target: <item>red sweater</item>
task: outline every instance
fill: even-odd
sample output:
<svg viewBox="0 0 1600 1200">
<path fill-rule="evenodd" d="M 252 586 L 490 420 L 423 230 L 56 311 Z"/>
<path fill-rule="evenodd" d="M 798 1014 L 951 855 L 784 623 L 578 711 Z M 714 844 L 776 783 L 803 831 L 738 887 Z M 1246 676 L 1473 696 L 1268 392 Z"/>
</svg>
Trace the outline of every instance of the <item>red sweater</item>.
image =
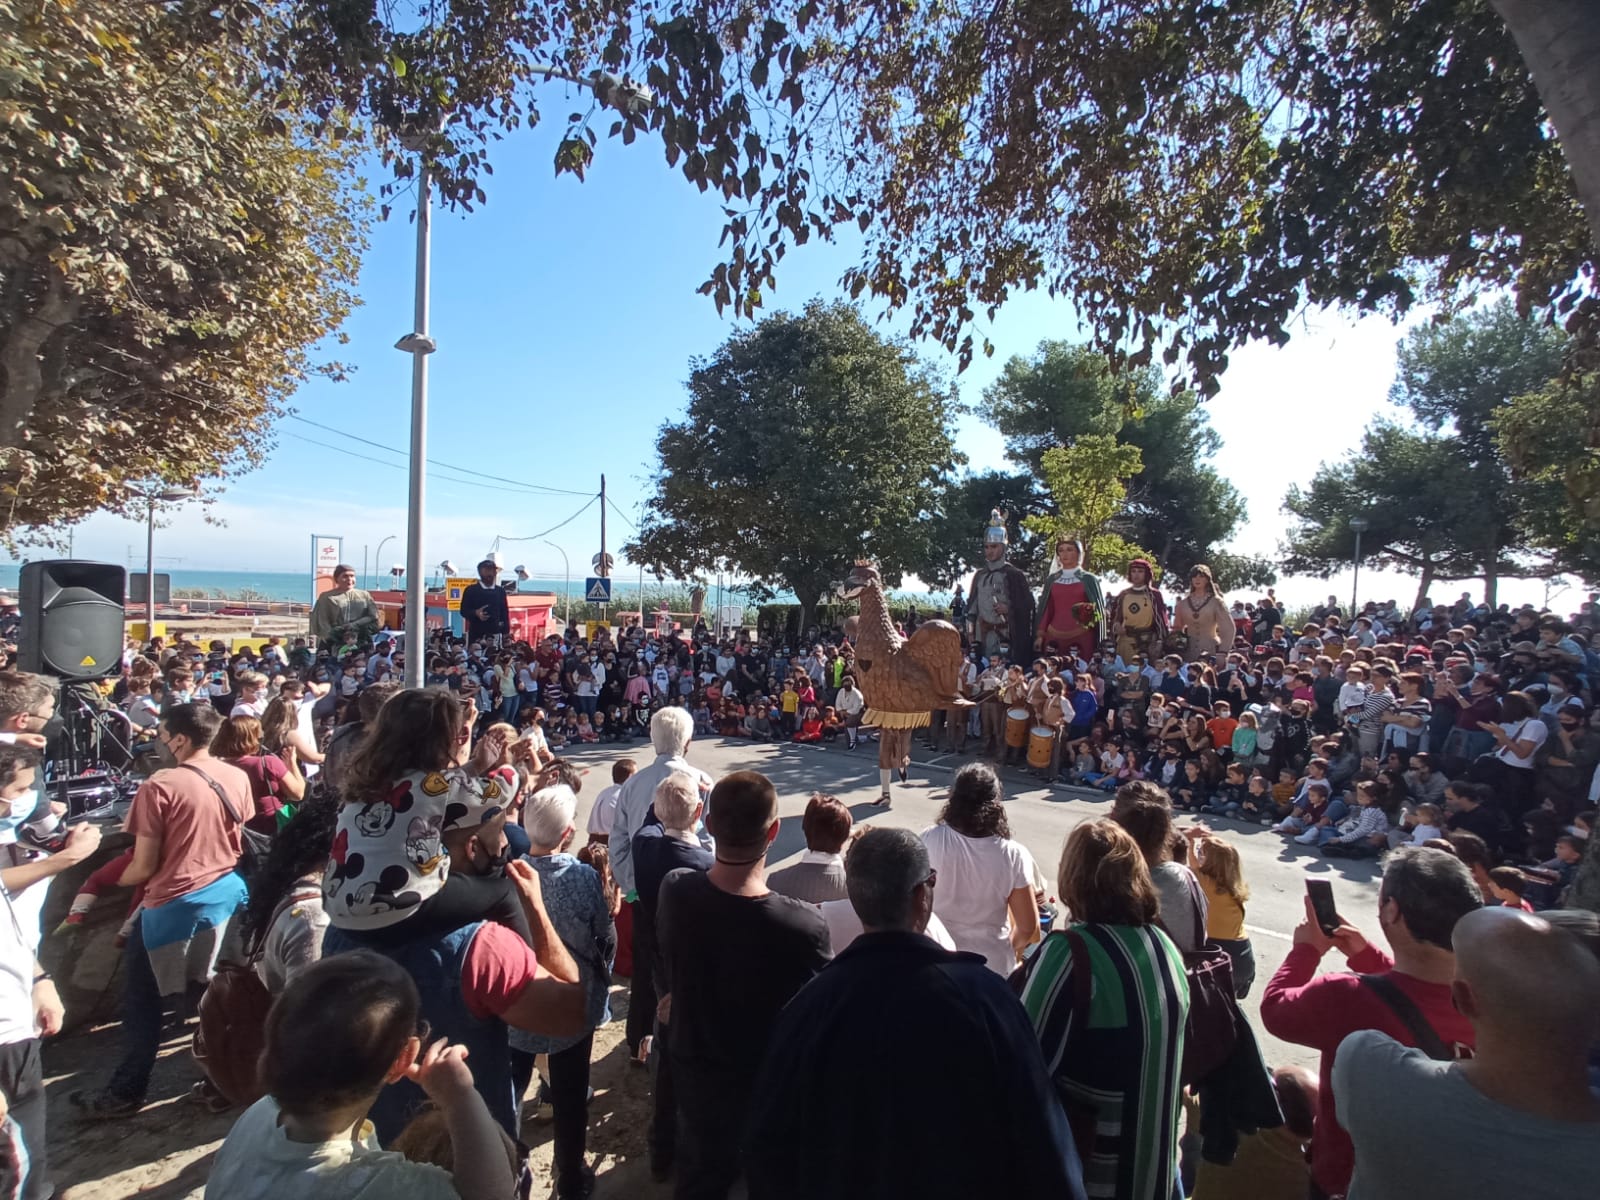
<svg viewBox="0 0 1600 1200">
<path fill-rule="evenodd" d="M 1353 1168 L 1353 1147 L 1348 1134 L 1337 1121 L 1331 1077 L 1334 1055 L 1346 1034 L 1371 1028 L 1386 1033 L 1405 1046 L 1416 1045 L 1409 1031 L 1391 1009 L 1350 972 L 1317 975 L 1321 957 L 1308 945 L 1295 944 L 1265 989 L 1261 1002 L 1261 1018 L 1268 1032 L 1285 1041 L 1320 1050 L 1320 1090 L 1312 1150 L 1312 1176 L 1322 1191 L 1334 1196 L 1347 1192 Z M 1470 1057 L 1475 1035 L 1470 1022 L 1453 1008 L 1449 985 L 1424 982 L 1394 970 L 1393 960 L 1383 951 L 1371 945 L 1347 961 L 1351 971 L 1366 974 L 1389 974 L 1446 1044 L 1455 1048 L 1458 1057 Z"/>
</svg>

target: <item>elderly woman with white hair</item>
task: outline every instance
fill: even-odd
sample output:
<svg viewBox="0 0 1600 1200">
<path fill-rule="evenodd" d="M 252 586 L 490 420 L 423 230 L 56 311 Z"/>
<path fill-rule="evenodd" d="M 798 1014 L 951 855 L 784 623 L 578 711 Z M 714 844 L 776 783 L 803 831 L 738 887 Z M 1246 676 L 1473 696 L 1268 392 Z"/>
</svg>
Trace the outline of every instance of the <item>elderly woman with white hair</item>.
<svg viewBox="0 0 1600 1200">
<path fill-rule="evenodd" d="M 635 963 L 649 963 L 652 948 L 640 943 L 637 881 L 633 861 L 633 839 L 647 823 L 657 786 L 674 773 L 692 777 L 703 799 L 710 797 L 711 777 L 688 762 L 687 751 L 694 732 L 693 718 L 686 708 L 666 707 L 653 714 L 649 729 L 656 758 L 626 781 L 619 792 L 608 841 L 613 876 L 628 903 L 632 930 L 631 945 Z M 641 1067 L 648 1063 L 652 1025 L 657 1002 L 650 971 L 636 966 L 632 978 L 626 1032 L 630 1056 Z M 714 849 L 709 835 L 701 833 L 698 839 L 707 850 Z"/>
<path fill-rule="evenodd" d="M 548 1083 L 541 1082 L 541 1098 L 549 1098 L 554 1115 L 554 1169 L 557 1200 L 589 1195 L 593 1173 L 585 1163 L 588 1089 L 595 1028 L 609 1020 L 609 982 L 616 949 L 616 934 L 599 873 L 567 852 L 576 832 L 576 795 L 569 786 L 557 785 L 536 790 L 523 806 L 522 825 L 532 846 L 526 857 L 538 874 L 543 901 L 551 923 L 577 965 L 587 996 L 587 1031 L 578 1036 L 550 1037 L 514 1030 L 511 1034 L 513 1077 L 521 1097 L 531 1081 L 536 1054 L 548 1055 Z"/>
</svg>

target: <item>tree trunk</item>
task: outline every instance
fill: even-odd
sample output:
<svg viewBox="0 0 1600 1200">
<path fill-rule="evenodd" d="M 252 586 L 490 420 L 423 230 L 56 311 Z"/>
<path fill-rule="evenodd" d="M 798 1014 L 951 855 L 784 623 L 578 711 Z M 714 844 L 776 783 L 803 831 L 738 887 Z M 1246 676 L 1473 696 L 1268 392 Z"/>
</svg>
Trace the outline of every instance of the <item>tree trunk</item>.
<svg viewBox="0 0 1600 1200">
<path fill-rule="evenodd" d="M 1594 243 L 1600 247 L 1600 6 L 1593 0 L 1491 0 L 1515 40 L 1555 130 L 1588 219 Z"/>
<path fill-rule="evenodd" d="M 1412 610 L 1413 615 L 1417 614 L 1428 595 L 1433 581 L 1434 571 L 1433 564 L 1429 561 L 1425 561 L 1422 565 L 1417 594 Z"/>
</svg>

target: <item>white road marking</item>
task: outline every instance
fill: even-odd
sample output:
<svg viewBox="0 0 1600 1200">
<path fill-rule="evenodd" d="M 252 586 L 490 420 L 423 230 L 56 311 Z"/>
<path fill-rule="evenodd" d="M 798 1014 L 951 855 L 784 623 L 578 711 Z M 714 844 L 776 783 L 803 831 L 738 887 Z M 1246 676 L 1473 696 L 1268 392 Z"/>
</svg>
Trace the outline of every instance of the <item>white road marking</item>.
<svg viewBox="0 0 1600 1200">
<path fill-rule="evenodd" d="M 1292 941 L 1292 934 L 1287 934 L 1274 930 L 1245 923 L 1244 927 L 1248 932 L 1286 941 Z"/>
</svg>

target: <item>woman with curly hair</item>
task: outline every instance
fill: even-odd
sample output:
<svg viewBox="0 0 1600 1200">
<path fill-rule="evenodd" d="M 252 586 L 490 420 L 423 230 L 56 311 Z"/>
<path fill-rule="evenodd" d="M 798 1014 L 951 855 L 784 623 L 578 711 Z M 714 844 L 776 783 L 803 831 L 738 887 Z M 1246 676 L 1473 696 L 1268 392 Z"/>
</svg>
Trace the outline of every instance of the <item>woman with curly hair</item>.
<svg viewBox="0 0 1600 1200">
<path fill-rule="evenodd" d="M 1039 938 L 1039 922 L 1033 882 L 1036 867 L 1026 849 L 1011 839 L 1000 778 L 989 764 L 971 763 L 956 773 L 939 823 L 921 834 L 937 879 L 933 910 L 948 930 L 958 949 L 983 955 L 993 971 L 1009 977 L 1024 948 Z"/>
</svg>

